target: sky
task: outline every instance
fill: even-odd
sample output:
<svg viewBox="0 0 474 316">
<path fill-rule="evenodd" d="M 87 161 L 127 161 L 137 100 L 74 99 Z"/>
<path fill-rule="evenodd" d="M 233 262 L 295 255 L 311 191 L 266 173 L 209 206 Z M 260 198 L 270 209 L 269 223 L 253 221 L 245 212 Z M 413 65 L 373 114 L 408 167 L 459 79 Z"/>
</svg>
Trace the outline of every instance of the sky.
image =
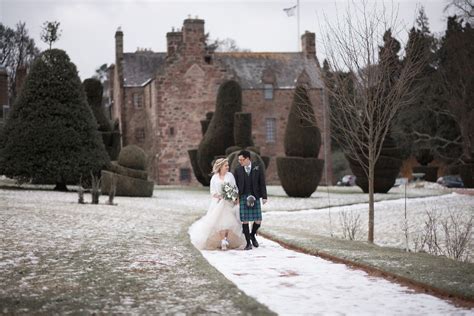
<svg viewBox="0 0 474 316">
<path fill-rule="evenodd" d="M 282 9 L 296 5 L 297 0 L 177 0 L 173 1 L 155 0 L 0 0 L 0 22 L 13 28 L 19 21 L 25 22 L 31 36 L 42 50 L 48 46 L 40 40 L 41 26 L 46 21 L 59 21 L 63 36 L 52 46 L 65 50 L 78 68 L 81 80 L 92 76 L 100 65 L 114 63 L 114 34 L 119 26 L 124 33 L 124 52 L 133 52 L 140 48 L 150 49 L 156 52 L 166 52 L 166 32 L 181 27 L 184 20 L 189 17 L 205 19 L 205 31 L 210 33 L 212 39 L 233 38 L 238 46 L 256 52 L 293 52 L 299 50 L 297 15 L 289 17 Z M 442 34 L 445 28 L 447 15 L 443 10 L 448 0 L 388 0 L 386 5 L 396 11 L 400 23 L 398 36 L 403 43 L 406 39 L 406 34 L 414 22 L 418 9 L 422 4 L 429 19 L 431 31 L 436 34 Z M 321 60 L 325 57 L 319 40 L 327 22 L 332 23 L 337 16 L 342 16 L 347 0 L 300 0 L 300 34 L 307 30 L 316 33 L 317 57 Z M 369 0 L 380 5 L 382 1 Z"/>
</svg>

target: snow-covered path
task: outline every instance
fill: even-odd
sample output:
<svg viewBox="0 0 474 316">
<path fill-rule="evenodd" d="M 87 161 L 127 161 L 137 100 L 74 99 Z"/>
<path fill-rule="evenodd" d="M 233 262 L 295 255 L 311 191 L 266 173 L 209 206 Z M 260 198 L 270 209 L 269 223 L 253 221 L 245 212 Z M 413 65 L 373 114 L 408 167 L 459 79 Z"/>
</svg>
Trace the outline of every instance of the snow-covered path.
<svg viewBox="0 0 474 316">
<path fill-rule="evenodd" d="M 216 268 L 248 295 L 254 297 L 274 311 L 281 315 L 437 315 L 474 315 L 474 310 L 468 310 L 456 307 L 440 299 L 429 295 L 417 293 L 405 287 L 390 282 L 384 279 L 370 276 L 363 271 L 351 269 L 344 265 L 335 263 L 313 256 L 300 253 L 286 249 L 272 241 L 259 237 L 261 246 L 250 251 L 232 250 L 224 252 L 220 251 L 202 251 L 203 256 Z"/>
</svg>

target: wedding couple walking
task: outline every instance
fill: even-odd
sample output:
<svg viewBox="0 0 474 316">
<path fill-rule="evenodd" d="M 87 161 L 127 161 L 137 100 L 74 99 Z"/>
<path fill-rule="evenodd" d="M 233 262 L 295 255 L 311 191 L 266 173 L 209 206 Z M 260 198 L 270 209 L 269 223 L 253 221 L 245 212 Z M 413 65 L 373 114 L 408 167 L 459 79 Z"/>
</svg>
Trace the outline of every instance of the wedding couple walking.
<svg viewBox="0 0 474 316">
<path fill-rule="evenodd" d="M 217 159 L 213 166 L 213 174 L 210 184 L 211 203 L 206 215 L 192 225 L 189 231 L 193 244 L 199 249 L 205 249 L 209 250 L 218 249 L 222 250 L 240 248 L 248 250 L 259 246 L 256 235 L 262 220 L 262 216 L 260 198 L 265 205 L 267 198 L 266 187 L 263 166 L 252 164 L 249 151 L 243 150 L 238 153 L 238 159 L 240 166 L 236 168 L 233 175 L 229 170 L 229 164 L 226 158 Z M 250 231 L 249 222 L 254 222 Z"/>
</svg>

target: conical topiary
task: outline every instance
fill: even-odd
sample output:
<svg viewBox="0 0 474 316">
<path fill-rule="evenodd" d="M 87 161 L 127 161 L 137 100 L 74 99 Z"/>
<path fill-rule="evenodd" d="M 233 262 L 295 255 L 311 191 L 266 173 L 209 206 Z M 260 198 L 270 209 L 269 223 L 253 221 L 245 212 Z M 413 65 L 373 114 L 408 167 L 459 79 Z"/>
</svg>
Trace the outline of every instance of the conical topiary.
<svg viewBox="0 0 474 316">
<path fill-rule="evenodd" d="M 287 157 L 276 157 L 277 169 L 281 184 L 288 196 L 293 197 L 309 197 L 316 189 L 321 179 L 324 163 L 324 161 L 317 158 L 321 144 L 321 135 L 319 129 L 315 124 L 314 112 L 306 89 L 301 86 L 297 86 L 288 119 L 285 135 L 284 146 Z"/>
<path fill-rule="evenodd" d="M 63 50 L 53 49 L 42 53 L 33 64 L 20 94 L 12 108 L 4 130 L 5 141 L 0 164 L 0 173 L 23 181 L 27 181 L 34 178 L 57 183 L 57 189 L 66 190 L 65 183 L 77 183 L 81 177 L 85 179 L 90 177 L 90 172 L 97 173 L 108 161 L 108 157 L 97 129 L 97 125 L 92 112 L 87 103 L 85 94 L 75 66 Z"/>
<path fill-rule="evenodd" d="M 204 177 L 209 178 L 212 168 L 211 164 L 215 156 L 224 155 L 226 149 L 234 144 L 234 114 L 241 111 L 242 105 L 242 94 L 240 86 L 236 81 L 227 81 L 219 88 L 216 105 L 216 109 L 202 141 L 199 146 L 197 156 L 198 160 L 198 164 Z"/>
<path fill-rule="evenodd" d="M 294 156 L 308 158 L 313 158 L 318 157 L 321 144 L 321 135 L 319 129 L 315 124 L 315 119 L 310 119 L 315 117 L 313 108 L 310 101 L 308 94 L 305 88 L 301 86 L 298 86 L 295 91 L 293 102 L 289 114 L 284 140 L 285 156 Z"/>
</svg>

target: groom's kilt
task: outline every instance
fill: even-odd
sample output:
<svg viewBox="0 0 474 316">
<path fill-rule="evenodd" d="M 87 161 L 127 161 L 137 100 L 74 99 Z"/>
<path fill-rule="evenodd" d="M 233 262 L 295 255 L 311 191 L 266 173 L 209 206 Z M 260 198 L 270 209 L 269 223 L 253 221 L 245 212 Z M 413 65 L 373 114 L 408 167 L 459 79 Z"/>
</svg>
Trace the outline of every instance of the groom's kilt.
<svg viewBox="0 0 474 316">
<path fill-rule="evenodd" d="M 248 207 L 247 204 L 247 197 L 250 196 L 245 194 L 240 196 L 240 219 L 242 222 L 255 221 L 261 221 L 262 219 L 261 207 L 260 203 L 260 199 L 256 199 L 253 207 Z"/>
</svg>

